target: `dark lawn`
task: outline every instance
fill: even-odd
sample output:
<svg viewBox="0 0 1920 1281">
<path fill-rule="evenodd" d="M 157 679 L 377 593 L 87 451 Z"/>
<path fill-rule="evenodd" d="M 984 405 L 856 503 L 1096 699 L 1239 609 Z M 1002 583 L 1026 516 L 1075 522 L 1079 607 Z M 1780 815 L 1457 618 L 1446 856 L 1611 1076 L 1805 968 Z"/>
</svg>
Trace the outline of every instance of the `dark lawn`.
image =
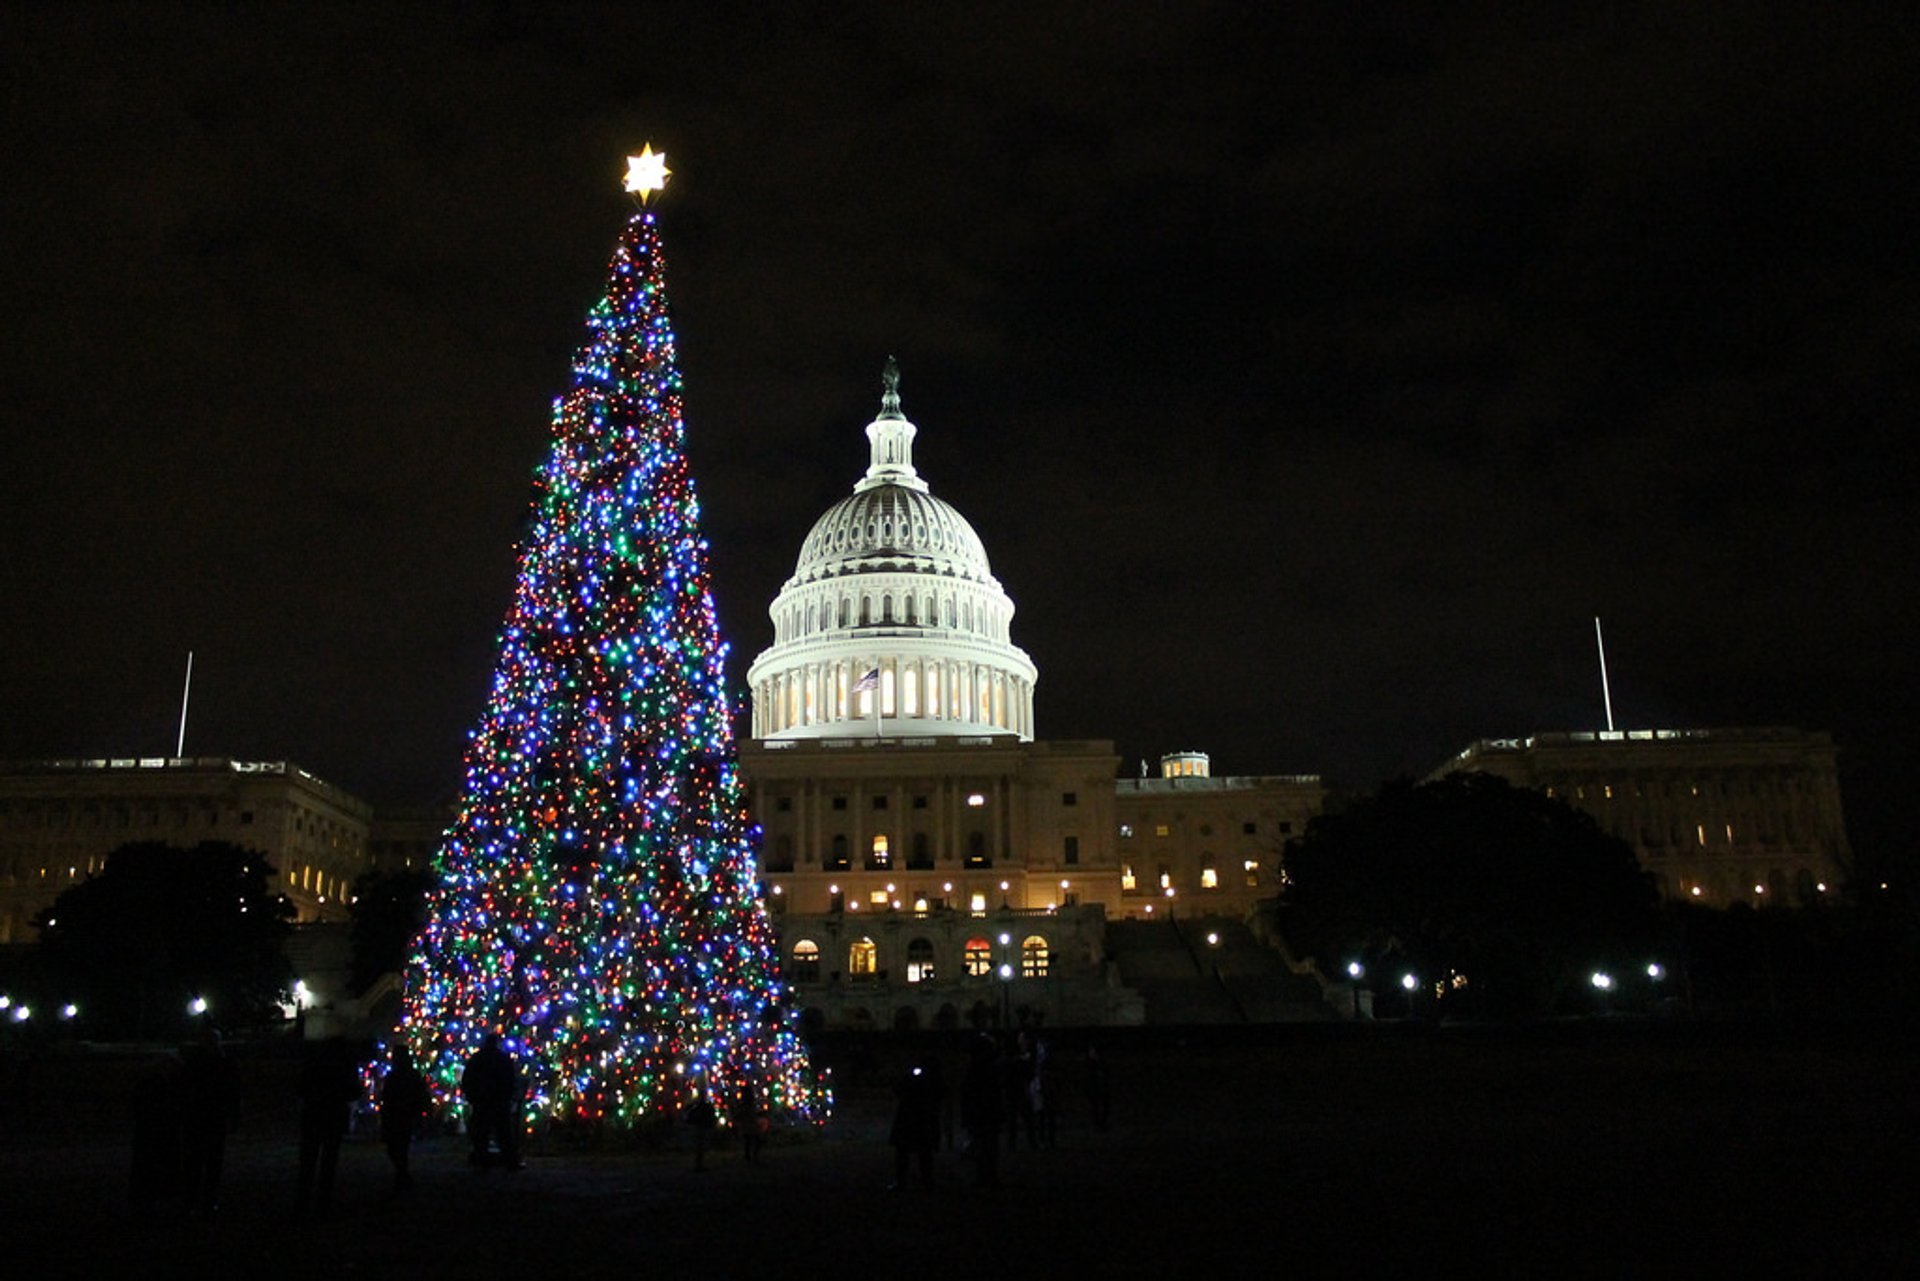
<svg viewBox="0 0 1920 1281">
<path fill-rule="evenodd" d="M 891 1192 L 887 1076 L 902 1050 L 880 1041 L 875 1072 L 841 1046 L 841 1107 L 824 1132 L 781 1140 L 754 1166 L 724 1148 L 695 1174 L 683 1132 L 666 1149 L 585 1151 L 535 1143 L 522 1174 L 470 1172 L 458 1137 L 432 1139 L 417 1149 L 417 1189 L 396 1202 L 377 1142 L 349 1140 L 331 1218 L 299 1224 L 290 1217 L 295 1149 L 289 1060 L 248 1060 L 246 1118 L 231 1143 L 222 1209 L 211 1221 L 186 1221 L 169 1205 L 151 1226 L 136 1225 L 127 1208 L 127 1062 L 99 1057 L 40 1058 L 8 1096 L 0 1148 L 0 1258 L 43 1260 L 37 1275 L 175 1275 L 215 1268 L 242 1276 L 555 1275 L 1135 1276 L 1170 1273 L 1268 1275 L 1312 1267 L 1366 1276 L 1424 1272 L 1502 1276 L 1910 1275 L 1920 1240 L 1920 1208 L 1913 1204 L 1916 1039 L 1880 1030 L 1713 1029 L 1584 1024 L 1520 1033 L 1317 1027 L 1111 1036 L 1115 1121 L 1100 1133 L 1071 1099 L 1054 1150 L 1003 1155 L 1001 1190 L 975 1191 L 958 1156 L 941 1154 L 934 1189 Z M 1053 1037 L 1072 1082 L 1075 1034 Z"/>
</svg>

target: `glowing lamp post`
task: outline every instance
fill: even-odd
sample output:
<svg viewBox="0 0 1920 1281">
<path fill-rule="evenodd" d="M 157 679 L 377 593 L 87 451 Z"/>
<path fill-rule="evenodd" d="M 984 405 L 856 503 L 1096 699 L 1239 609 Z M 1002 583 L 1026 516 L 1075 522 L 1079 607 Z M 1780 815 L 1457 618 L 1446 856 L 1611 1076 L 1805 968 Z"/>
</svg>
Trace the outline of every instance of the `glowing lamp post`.
<svg viewBox="0 0 1920 1281">
<path fill-rule="evenodd" d="M 1401 985 L 1406 994 L 1407 1016 L 1410 1020 L 1413 1016 L 1415 1008 L 1415 996 L 1420 980 L 1411 972 L 1402 975 Z"/>
</svg>

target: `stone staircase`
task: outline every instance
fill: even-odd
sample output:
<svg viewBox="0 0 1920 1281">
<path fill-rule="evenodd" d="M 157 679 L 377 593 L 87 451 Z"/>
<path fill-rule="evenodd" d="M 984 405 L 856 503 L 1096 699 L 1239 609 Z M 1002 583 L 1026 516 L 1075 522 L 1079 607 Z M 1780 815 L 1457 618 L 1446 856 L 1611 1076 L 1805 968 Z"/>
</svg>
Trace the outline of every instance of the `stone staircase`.
<svg viewBox="0 0 1920 1281">
<path fill-rule="evenodd" d="M 1325 1021 L 1335 1017 L 1322 998 L 1318 984 L 1310 977 L 1293 974 L 1280 952 L 1262 942 L 1244 922 L 1217 916 L 1150 921 L 1116 920 L 1106 926 L 1106 950 L 1117 966 L 1120 982 L 1143 997 L 1147 1024 L 1216 1024 Z"/>
</svg>

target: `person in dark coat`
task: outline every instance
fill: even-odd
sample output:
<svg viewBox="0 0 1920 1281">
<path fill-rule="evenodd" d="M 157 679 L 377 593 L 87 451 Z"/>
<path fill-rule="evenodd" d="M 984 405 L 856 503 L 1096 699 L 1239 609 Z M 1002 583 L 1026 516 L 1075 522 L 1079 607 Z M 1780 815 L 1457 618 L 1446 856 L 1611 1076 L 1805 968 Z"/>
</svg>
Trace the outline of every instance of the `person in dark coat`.
<svg viewBox="0 0 1920 1281">
<path fill-rule="evenodd" d="M 741 1134 L 744 1160 L 751 1161 L 757 1159 L 770 1129 L 770 1117 L 761 1105 L 758 1088 L 752 1078 L 743 1080 L 733 1110 L 734 1121 Z"/>
<path fill-rule="evenodd" d="M 706 1152 L 712 1141 L 718 1122 L 718 1113 L 709 1091 L 702 1087 L 694 1086 L 692 1098 L 687 1110 L 687 1120 L 692 1129 L 695 1155 L 694 1170 L 703 1170 Z"/>
<path fill-rule="evenodd" d="M 132 1143 L 131 1196 L 136 1216 L 143 1219 L 150 1215 L 156 1202 L 182 1193 L 182 1123 L 180 1094 L 182 1063 L 178 1055 L 169 1055 L 141 1076 L 135 1087 Z"/>
<path fill-rule="evenodd" d="M 351 1117 L 352 1105 L 362 1094 L 353 1054 L 345 1042 L 332 1037 L 311 1045 L 303 1065 L 299 1087 L 300 1109 L 299 1166 L 295 1206 L 295 1215 L 304 1215 L 310 1206 L 323 1216 L 329 1211 L 340 1148 Z"/>
<path fill-rule="evenodd" d="M 999 1129 L 1001 1124 L 1003 1091 L 996 1047 L 991 1037 L 983 1033 L 974 1039 L 961 1089 L 960 1120 L 966 1135 L 966 1151 L 974 1163 L 976 1187 L 997 1187 Z"/>
<path fill-rule="evenodd" d="M 519 1153 L 520 1122 L 516 1113 L 520 1084 L 517 1066 L 504 1048 L 497 1033 L 487 1033 L 481 1048 L 466 1060 L 461 1087 L 469 1108 L 468 1126 L 471 1143 L 471 1164 L 484 1170 L 490 1163 L 490 1143 L 498 1146 L 501 1162 L 509 1171 L 522 1169 Z"/>
<path fill-rule="evenodd" d="M 218 1030 L 210 1024 L 203 1027 L 198 1040 L 184 1051 L 179 1083 L 181 1131 L 182 1180 L 189 1214 L 207 1214 L 216 1210 L 227 1136 L 238 1115 L 238 1077 L 234 1063 L 225 1053 Z"/>
<path fill-rule="evenodd" d="M 416 1125 L 428 1110 L 430 1095 L 425 1080 L 413 1065 L 410 1048 L 403 1044 L 394 1047 L 391 1054 L 391 1065 L 380 1089 L 380 1129 L 382 1141 L 395 1174 L 395 1192 L 403 1192 L 410 1188 L 410 1146 Z"/>
<path fill-rule="evenodd" d="M 896 1084 L 896 1108 L 889 1140 L 895 1150 L 895 1189 L 903 1189 L 907 1184 L 910 1164 L 917 1163 L 922 1186 L 931 1186 L 933 1155 L 940 1138 L 939 1109 L 944 1090 L 937 1059 L 930 1055 L 916 1059 Z"/>
</svg>

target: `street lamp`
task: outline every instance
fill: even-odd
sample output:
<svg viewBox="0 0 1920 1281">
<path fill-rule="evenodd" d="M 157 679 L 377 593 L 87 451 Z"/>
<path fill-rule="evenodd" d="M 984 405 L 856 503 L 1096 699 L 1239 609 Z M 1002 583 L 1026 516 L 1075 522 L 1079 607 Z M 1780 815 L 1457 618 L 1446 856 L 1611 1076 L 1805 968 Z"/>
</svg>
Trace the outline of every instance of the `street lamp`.
<svg viewBox="0 0 1920 1281">
<path fill-rule="evenodd" d="M 1358 1020 L 1360 1016 L 1360 980 L 1365 976 L 1365 968 L 1359 961 L 1352 961 L 1347 964 L 1346 970 L 1350 978 L 1350 989 L 1354 1019 Z"/>
<path fill-rule="evenodd" d="M 1418 979 L 1413 973 L 1409 972 L 1402 975 L 1401 984 L 1406 993 L 1407 1007 L 1407 1018 L 1412 1018 L 1414 1011 L 1414 996 L 1418 986 Z"/>
</svg>

